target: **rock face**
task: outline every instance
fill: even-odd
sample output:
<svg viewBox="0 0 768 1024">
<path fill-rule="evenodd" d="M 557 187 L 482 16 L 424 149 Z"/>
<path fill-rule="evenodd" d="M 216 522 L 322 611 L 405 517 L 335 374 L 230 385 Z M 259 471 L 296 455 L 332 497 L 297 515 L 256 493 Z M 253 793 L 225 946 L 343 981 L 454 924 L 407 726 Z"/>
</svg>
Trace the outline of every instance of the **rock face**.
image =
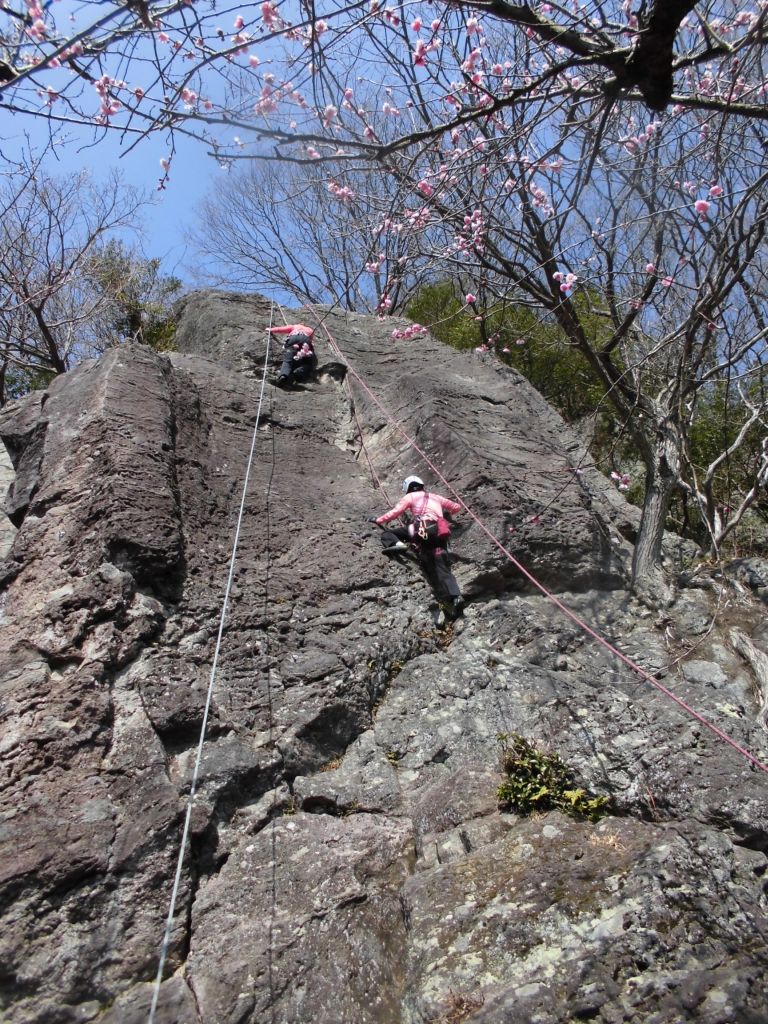
<svg viewBox="0 0 768 1024">
<path fill-rule="evenodd" d="M 264 390 L 187 851 L 156 1018 L 166 1024 L 427 1024 L 431 1022 L 762 1022 L 768 1017 L 765 878 L 768 825 L 766 776 L 595 642 L 523 577 L 467 514 L 454 537 L 455 571 L 468 601 L 464 621 L 445 625 L 416 563 L 387 561 L 367 517 L 395 503 L 403 475 L 416 472 L 445 490 L 350 370 L 344 382 L 319 329 L 320 373 L 304 391 Z M 137 346 L 114 350 L 0 412 L 0 432 L 16 470 L 5 508 L 18 532 L 1 570 L 0 657 L 2 767 L 0 1009 L 7 1024 L 129 1024 L 147 1020 L 215 649 L 243 480 L 257 413 L 271 307 L 265 299 L 208 292 L 188 297 L 181 312 L 178 353 L 166 357 Z M 580 448 L 553 410 L 514 372 L 424 339 L 393 344 L 386 326 L 366 317 L 301 309 L 288 316 L 323 320 L 349 363 L 487 527 L 556 597 L 765 762 L 768 753 L 750 668 L 728 647 L 726 626 L 738 624 L 759 648 L 768 642 L 758 602 L 745 583 L 721 593 L 688 587 L 663 622 L 632 601 L 624 586 L 634 515 L 598 474 L 579 469 Z M 498 811 L 499 733 L 520 734 L 566 761 L 583 787 L 611 798 L 611 813 L 596 825 L 553 812 L 523 818 Z"/>
</svg>

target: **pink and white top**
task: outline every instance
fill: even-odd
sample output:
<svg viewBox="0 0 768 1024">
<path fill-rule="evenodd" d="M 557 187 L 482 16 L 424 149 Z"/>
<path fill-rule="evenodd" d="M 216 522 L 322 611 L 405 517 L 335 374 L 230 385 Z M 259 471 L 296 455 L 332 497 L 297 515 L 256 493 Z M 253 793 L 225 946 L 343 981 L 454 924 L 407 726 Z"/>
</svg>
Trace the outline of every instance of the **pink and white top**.
<svg viewBox="0 0 768 1024">
<path fill-rule="evenodd" d="M 404 496 L 393 508 L 376 519 L 377 524 L 382 525 L 394 520 L 408 511 L 416 518 L 421 518 L 435 521 L 444 517 L 445 511 L 454 514 L 460 512 L 462 508 L 460 504 L 435 493 L 424 491 L 412 491 Z"/>
<path fill-rule="evenodd" d="M 280 335 L 305 335 L 307 339 L 312 340 L 314 334 L 314 330 L 306 325 L 299 323 L 295 323 L 282 326 L 273 327 L 269 328 L 269 333 Z"/>
</svg>

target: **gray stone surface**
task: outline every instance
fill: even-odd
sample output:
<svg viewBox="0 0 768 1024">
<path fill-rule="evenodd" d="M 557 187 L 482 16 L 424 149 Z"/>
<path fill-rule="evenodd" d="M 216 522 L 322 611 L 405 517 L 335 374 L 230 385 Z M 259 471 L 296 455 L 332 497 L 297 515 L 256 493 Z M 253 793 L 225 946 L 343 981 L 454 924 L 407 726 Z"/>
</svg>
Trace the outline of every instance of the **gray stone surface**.
<svg viewBox="0 0 768 1024">
<path fill-rule="evenodd" d="M 4 497 L 8 491 L 14 479 L 15 473 L 9 456 L 4 445 L 0 444 L 0 497 Z M 0 558 L 4 558 L 12 545 L 16 530 L 7 515 L 0 512 Z"/>
<path fill-rule="evenodd" d="M 765 1021 L 767 778 L 687 713 L 597 644 L 525 579 L 466 514 L 453 542 L 457 575 L 469 601 L 464 622 L 440 629 L 433 599 L 415 563 L 387 561 L 367 517 L 394 502 L 406 472 L 432 476 L 355 380 L 323 372 L 305 391 L 266 390 L 180 890 L 157 1020 L 166 1024 L 429 1024 L 456 1022 L 751 1022 Z M 0 431 L 17 473 L 5 506 L 19 528 L 2 568 L 0 600 L 0 1017 L 9 1024 L 130 1023 L 147 1017 L 206 697 L 246 460 L 256 415 L 270 304 L 264 299 L 207 292 L 186 298 L 180 311 L 179 352 L 168 357 L 129 345 L 54 381 L 48 391 L 0 410 Z M 633 602 L 624 588 L 635 512 L 595 472 L 573 473 L 579 445 L 553 411 L 514 372 L 425 340 L 392 343 L 391 324 L 336 312 L 324 318 L 352 366 L 447 476 L 480 519 L 563 603 L 765 762 L 768 756 L 749 668 L 727 645 L 730 625 L 765 643 L 760 584 L 685 590 L 662 618 Z M 499 734 L 514 731 L 565 759 L 582 785 L 612 798 L 612 814 L 597 825 L 551 813 L 524 819 L 498 811 Z M 338 358 L 319 341 L 320 368 Z"/>
</svg>

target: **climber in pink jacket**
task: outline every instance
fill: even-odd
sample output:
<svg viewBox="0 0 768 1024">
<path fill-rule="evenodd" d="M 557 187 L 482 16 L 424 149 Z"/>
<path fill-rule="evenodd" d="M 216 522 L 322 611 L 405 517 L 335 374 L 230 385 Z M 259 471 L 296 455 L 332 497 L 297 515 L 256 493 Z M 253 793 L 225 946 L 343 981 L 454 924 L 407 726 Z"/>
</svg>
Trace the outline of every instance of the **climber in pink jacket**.
<svg viewBox="0 0 768 1024">
<path fill-rule="evenodd" d="M 458 584 L 451 571 L 445 546 L 450 535 L 450 527 L 445 518 L 445 513 L 456 514 L 463 508 L 459 503 L 427 490 L 419 477 L 408 476 L 403 483 L 404 497 L 391 509 L 378 517 L 371 517 L 371 521 L 382 526 L 403 515 L 408 515 L 411 520 L 407 526 L 382 531 L 382 543 L 386 554 L 396 554 L 408 550 L 408 541 L 416 547 L 430 582 L 434 588 L 438 597 L 446 595 L 454 616 L 461 613 L 463 601 Z"/>
<path fill-rule="evenodd" d="M 306 325 L 298 323 L 269 328 L 269 333 L 275 335 L 286 335 L 283 352 L 283 360 L 277 381 L 278 386 L 283 387 L 292 383 L 303 383 L 308 379 L 316 365 L 317 361 L 313 345 L 314 330 Z"/>
</svg>

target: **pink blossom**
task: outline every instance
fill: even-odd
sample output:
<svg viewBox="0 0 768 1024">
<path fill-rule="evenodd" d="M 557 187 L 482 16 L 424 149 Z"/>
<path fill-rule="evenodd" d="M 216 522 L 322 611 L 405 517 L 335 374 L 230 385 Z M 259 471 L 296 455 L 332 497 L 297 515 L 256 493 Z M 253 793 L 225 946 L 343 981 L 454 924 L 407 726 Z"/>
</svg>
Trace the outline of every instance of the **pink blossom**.
<svg viewBox="0 0 768 1024">
<path fill-rule="evenodd" d="M 511 350 L 507 347 L 504 347 L 502 350 L 503 354 L 511 354 Z"/>
<path fill-rule="evenodd" d="M 441 23 L 439 19 L 434 19 L 431 23 L 430 27 L 433 33 L 435 33 L 441 28 Z"/>
<path fill-rule="evenodd" d="M 159 162 L 162 170 L 167 172 L 170 166 L 171 161 L 171 157 L 162 157 Z"/>
<path fill-rule="evenodd" d="M 422 21 L 420 17 L 416 17 L 411 24 L 411 29 L 417 33 L 421 30 L 422 26 Z"/>
<path fill-rule="evenodd" d="M 259 58 L 252 54 L 249 58 L 249 65 L 254 68 L 259 66 L 260 62 Z"/>
<path fill-rule="evenodd" d="M 321 19 L 315 23 L 314 28 L 316 36 L 320 36 L 327 31 L 328 25 L 326 21 Z"/>
<path fill-rule="evenodd" d="M 245 23 L 244 19 L 242 15 L 238 15 L 234 22 L 234 28 L 238 31 L 244 27 Z"/>
<path fill-rule="evenodd" d="M 709 191 L 709 195 L 714 198 L 720 197 L 723 193 L 723 189 L 719 184 L 715 184 L 710 187 Z"/>
<path fill-rule="evenodd" d="M 525 345 L 527 339 L 524 337 L 518 337 L 515 342 L 516 345 L 519 346 Z"/>
<path fill-rule="evenodd" d="M 711 204 L 707 200 L 699 199 L 694 204 L 695 211 L 697 212 L 702 219 L 707 219 L 707 215 Z"/>
<path fill-rule="evenodd" d="M 419 181 L 417 187 L 422 194 L 427 197 L 431 197 L 434 193 L 434 189 L 427 181 L 422 179 L 423 180 Z"/>
<path fill-rule="evenodd" d="M 466 29 L 468 35 L 476 34 L 480 34 L 480 25 L 478 19 L 474 17 L 470 17 L 466 23 Z"/>
<path fill-rule="evenodd" d="M 673 284 L 674 280 L 671 276 L 666 276 L 662 281 L 663 287 L 668 288 Z"/>
<path fill-rule="evenodd" d="M 465 297 L 465 302 L 469 305 L 473 304 L 477 301 L 476 296 L 472 293 L 467 293 Z"/>
<path fill-rule="evenodd" d="M 427 44 L 421 39 L 419 39 L 413 51 L 412 58 L 414 65 L 419 66 L 426 66 Z"/>
<path fill-rule="evenodd" d="M 656 274 L 656 269 L 655 265 L 651 262 L 646 264 L 646 272 L 649 274 Z"/>
</svg>

